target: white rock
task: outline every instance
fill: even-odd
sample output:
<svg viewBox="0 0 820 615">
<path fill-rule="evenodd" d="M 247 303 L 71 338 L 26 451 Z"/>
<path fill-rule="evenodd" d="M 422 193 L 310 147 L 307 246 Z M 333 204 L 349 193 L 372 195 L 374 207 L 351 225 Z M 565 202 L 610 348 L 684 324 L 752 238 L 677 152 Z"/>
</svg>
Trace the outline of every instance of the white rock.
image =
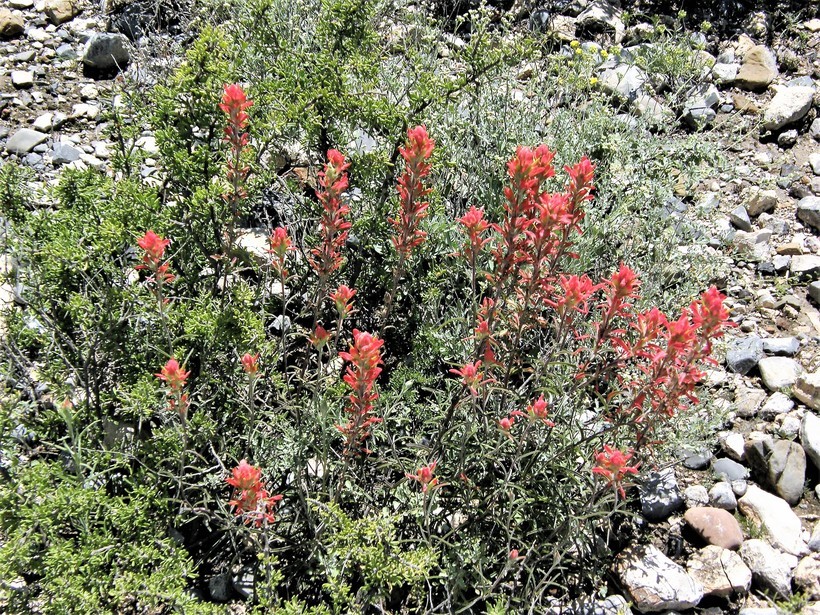
<svg viewBox="0 0 820 615">
<path fill-rule="evenodd" d="M 815 175 L 820 175 L 820 152 L 816 152 L 809 155 L 808 160 L 810 166 L 812 170 Z"/>
<path fill-rule="evenodd" d="M 807 547 L 801 536 L 802 528 L 800 520 L 786 501 L 753 485 L 749 485 L 745 495 L 738 500 L 738 507 L 742 513 L 766 531 L 773 546 L 792 555 L 801 555 L 807 552 Z"/>
<path fill-rule="evenodd" d="M 697 605 L 703 597 L 703 586 L 689 575 L 683 568 L 671 560 L 655 547 L 651 545 L 640 545 L 626 550 L 618 556 L 615 567 L 622 586 L 626 591 L 637 609 L 642 612 L 650 612 L 688 609 Z"/>
<path fill-rule="evenodd" d="M 786 395 L 778 391 L 772 394 L 767 400 L 759 412 L 761 418 L 770 419 L 779 414 L 782 414 L 791 411 L 794 406 L 794 402 Z"/>
<path fill-rule="evenodd" d="M 797 564 L 797 558 L 780 553 L 764 541 L 759 539 L 751 539 L 745 541 L 740 548 L 739 553 L 743 561 L 751 570 L 755 584 L 784 598 L 791 596 L 791 571 Z"/>
<path fill-rule="evenodd" d="M 801 86 L 783 88 L 774 96 L 765 109 L 763 116 L 763 128 L 767 130 L 778 130 L 783 127 L 799 120 L 807 114 L 813 102 L 814 88 Z"/>
<path fill-rule="evenodd" d="M 40 132 L 47 133 L 51 131 L 53 126 L 54 114 L 50 112 L 41 115 L 33 122 L 32 127 L 36 130 Z"/>
<path fill-rule="evenodd" d="M 809 555 L 801 560 L 797 567 L 793 570 L 793 581 L 795 586 L 810 600 L 820 600 L 820 562 L 817 555 Z"/>
<path fill-rule="evenodd" d="M 765 357 L 758 362 L 758 367 L 764 384 L 770 391 L 778 391 L 784 388 L 788 388 L 795 384 L 796 380 L 802 372 L 802 368 L 796 360 L 786 357 Z"/>
<path fill-rule="evenodd" d="M 705 595 L 727 597 L 735 593 L 745 594 L 750 590 L 752 579 L 752 572 L 739 555 L 733 551 L 714 545 L 710 545 L 693 554 L 687 564 L 687 571 L 694 579 L 703 585 Z"/>
<path fill-rule="evenodd" d="M 29 71 L 13 70 L 11 73 L 11 80 L 14 87 L 20 89 L 31 88 L 34 82 L 34 77 L 33 73 Z"/>
<path fill-rule="evenodd" d="M 800 433 L 801 444 L 807 455 L 816 468 L 820 469 L 820 419 L 812 411 L 805 411 L 803 418 Z"/>
<path fill-rule="evenodd" d="M 721 447 L 728 456 L 736 461 L 742 461 L 744 456 L 744 451 L 745 443 L 743 435 L 737 432 L 730 432 L 721 442 Z"/>
<path fill-rule="evenodd" d="M 820 410 L 820 371 L 816 371 L 811 373 L 804 373 L 800 375 L 792 389 L 792 395 L 809 407 L 815 410 Z"/>
</svg>

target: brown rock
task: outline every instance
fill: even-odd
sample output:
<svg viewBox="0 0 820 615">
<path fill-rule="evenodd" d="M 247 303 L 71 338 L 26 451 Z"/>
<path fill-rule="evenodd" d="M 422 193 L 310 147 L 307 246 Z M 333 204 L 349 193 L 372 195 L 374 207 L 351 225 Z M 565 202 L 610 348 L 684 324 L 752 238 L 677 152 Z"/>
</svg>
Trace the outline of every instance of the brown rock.
<svg viewBox="0 0 820 615">
<path fill-rule="evenodd" d="M 737 76 L 736 83 L 741 88 L 753 91 L 764 91 L 774 79 L 778 76 L 777 61 L 775 56 L 771 50 L 764 46 L 759 45 L 751 48 L 745 55 L 740 69 Z"/>
<path fill-rule="evenodd" d="M 0 8 L 0 38 L 12 38 L 17 36 L 24 31 L 24 24 L 22 16 L 18 14 L 12 13 L 12 11 L 6 8 Z"/>
<path fill-rule="evenodd" d="M 793 396 L 814 410 L 820 410 L 820 370 L 812 373 L 803 373 L 797 380 L 792 389 Z"/>
<path fill-rule="evenodd" d="M 809 600 L 820 600 L 820 560 L 818 560 L 818 555 L 814 554 L 803 558 L 793 572 L 793 579 L 794 583 L 804 594 Z"/>
<path fill-rule="evenodd" d="M 710 545 L 694 553 L 687 564 L 687 571 L 694 579 L 703 585 L 705 595 L 728 597 L 734 594 L 744 594 L 749 591 L 752 581 L 752 573 L 737 553 L 714 545 Z"/>
<path fill-rule="evenodd" d="M 726 510 L 709 507 L 698 507 L 687 510 L 683 517 L 686 523 L 700 536 L 710 544 L 731 550 L 739 548 L 743 541 L 742 531 L 736 519 Z"/>
<path fill-rule="evenodd" d="M 78 0 L 47 0 L 44 10 L 46 16 L 53 25 L 58 25 L 68 21 L 79 15 L 82 10 Z"/>
</svg>

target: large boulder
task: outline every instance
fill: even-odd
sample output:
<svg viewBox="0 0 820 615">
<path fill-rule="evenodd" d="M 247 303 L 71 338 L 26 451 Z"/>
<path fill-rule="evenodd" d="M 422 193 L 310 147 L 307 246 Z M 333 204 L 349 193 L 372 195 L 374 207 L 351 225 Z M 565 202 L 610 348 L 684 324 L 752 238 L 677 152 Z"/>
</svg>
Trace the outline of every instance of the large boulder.
<svg viewBox="0 0 820 615">
<path fill-rule="evenodd" d="M 690 576 L 703 585 L 705 595 L 724 597 L 728 597 L 734 594 L 744 594 L 749 591 L 752 581 L 752 572 L 737 553 L 714 545 L 710 545 L 693 554 L 687 564 L 687 570 Z"/>
<path fill-rule="evenodd" d="M 754 485 L 749 485 L 745 495 L 738 500 L 738 507 L 742 514 L 750 519 L 767 532 L 773 546 L 792 555 L 801 555 L 807 552 L 806 543 L 801 539 L 802 528 L 800 520 L 785 500 L 767 492 Z"/>
</svg>

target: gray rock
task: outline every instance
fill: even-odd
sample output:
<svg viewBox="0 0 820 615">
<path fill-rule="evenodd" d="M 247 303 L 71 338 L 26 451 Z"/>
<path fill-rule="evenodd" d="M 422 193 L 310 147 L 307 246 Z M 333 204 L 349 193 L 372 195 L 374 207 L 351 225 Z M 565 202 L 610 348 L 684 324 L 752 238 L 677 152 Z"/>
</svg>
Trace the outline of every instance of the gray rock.
<svg viewBox="0 0 820 615">
<path fill-rule="evenodd" d="M 814 87 L 784 87 L 776 94 L 765 108 L 763 116 L 763 129 L 773 131 L 778 130 L 803 118 L 811 107 L 814 94 Z"/>
<path fill-rule="evenodd" d="M 249 566 L 245 566 L 240 570 L 238 574 L 233 577 L 232 582 L 233 589 L 245 600 L 252 600 L 254 595 L 255 576 L 255 572 L 253 568 Z"/>
<path fill-rule="evenodd" d="M 815 552 L 820 552 L 820 522 L 816 522 L 814 526 L 808 543 L 808 547 L 810 551 Z"/>
<path fill-rule="evenodd" d="M 27 89 L 32 87 L 34 83 L 34 73 L 30 71 L 12 70 L 11 73 L 11 80 L 14 87 L 18 89 Z"/>
<path fill-rule="evenodd" d="M 803 448 L 797 443 L 785 440 L 775 441 L 768 463 L 768 482 L 774 486 L 777 494 L 792 506 L 796 505 L 802 497 L 806 471 L 806 457 Z"/>
<path fill-rule="evenodd" d="M 76 59 L 80 56 L 74 46 L 68 43 L 66 43 L 61 45 L 56 49 L 57 57 L 63 60 L 72 60 Z"/>
<path fill-rule="evenodd" d="M 820 175 L 820 152 L 817 152 L 810 154 L 808 158 L 808 162 L 812 170 L 815 175 Z"/>
<path fill-rule="evenodd" d="M 615 568 L 621 584 L 638 611 L 645 612 L 655 612 L 679 609 L 683 610 L 695 607 L 703 597 L 703 586 L 691 577 L 683 568 L 668 558 L 653 545 L 643 545 L 630 548 L 619 555 L 616 561 Z"/>
<path fill-rule="evenodd" d="M 761 339 L 754 336 L 736 339 L 730 342 L 726 355 L 726 360 L 727 366 L 730 371 L 744 375 L 748 374 L 765 356 L 763 348 L 763 343 Z"/>
<path fill-rule="evenodd" d="M 754 91 L 764 91 L 768 86 L 778 75 L 777 61 L 773 52 L 765 46 L 754 46 L 745 53 L 742 64 L 736 79 L 736 84 L 741 88 Z"/>
<path fill-rule="evenodd" d="M 608 42 L 618 44 L 623 40 L 625 33 L 625 26 L 620 17 L 621 11 L 605 0 L 592 0 L 586 9 L 577 16 L 576 27 L 579 36 L 588 35 L 586 36 L 602 34 Z"/>
<path fill-rule="evenodd" d="M 820 118 L 815 118 L 810 126 L 809 132 L 810 136 L 816 140 L 820 140 Z"/>
<path fill-rule="evenodd" d="M 639 68 L 635 66 L 626 64 L 620 64 L 611 69 L 604 70 L 599 77 L 599 84 L 603 91 L 609 94 L 617 94 L 626 99 L 632 101 L 641 93 L 644 85 L 648 80 L 647 75 Z"/>
<path fill-rule="evenodd" d="M 764 385 L 771 391 L 778 391 L 782 389 L 789 388 L 795 383 L 798 377 L 802 372 L 802 368 L 796 360 L 786 357 L 765 357 L 758 362 L 758 366 Z"/>
<path fill-rule="evenodd" d="M 789 270 L 791 262 L 791 255 L 778 255 L 773 257 L 772 261 L 772 265 L 776 273 L 783 273 Z"/>
<path fill-rule="evenodd" d="M 657 521 L 665 519 L 673 512 L 681 508 L 683 504 L 683 499 L 676 480 L 674 469 L 670 467 L 660 471 L 652 472 L 646 475 L 640 487 L 640 497 L 643 516 L 652 521 Z"/>
<path fill-rule="evenodd" d="M 733 481 L 744 480 L 749 477 L 749 470 L 739 463 L 727 458 L 722 458 L 714 461 L 712 465 L 713 472 L 720 478 L 731 482 Z"/>
<path fill-rule="evenodd" d="M 716 116 L 715 110 L 720 100 L 718 90 L 712 85 L 704 84 L 691 89 L 686 96 L 686 100 L 683 106 L 682 118 L 686 124 L 693 128 L 699 128 L 710 123 Z"/>
<path fill-rule="evenodd" d="M 787 337 L 783 338 L 763 338 L 763 349 L 766 354 L 778 356 L 785 356 L 792 357 L 797 354 L 800 348 L 799 340 L 795 337 Z"/>
<path fill-rule="evenodd" d="M 694 470 L 703 470 L 709 467 L 712 457 L 711 452 L 707 450 L 701 451 L 684 450 L 682 453 L 684 467 Z"/>
<path fill-rule="evenodd" d="M 816 371 L 811 373 L 804 373 L 800 375 L 792 389 L 792 394 L 800 401 L 810 408 L 816 410 L 820 410 L 820 371 Z"/>
<path fill-rule="evenodd" d="M 714 82 L 720 85 L 731 85 L 736 80 L 740 66 L 733 63 L 725 63 L 717 62 L 712 68 L 712 75 Z"/>
<path fill-rule="evenodd" d="M 740 230 L 747 232 L 753 232 L 753 227 L 750 218 L 746 209 L 743 205 L 740 205 L 729 213 L 729 219 L 734 226 Z"/>
<path fill-rule="evenodd" d="M 773 592 L 781 598 L 787 598 L 792 595 L 791 582 L 792 559 L 777 551 L 764 541 L 759 539 L 751 539 L 744 542 L 740 549 L 739 553 L 742 559 L 752 572 L 754 583 L 765 590 Z"/>
<path fill-rule="evenodd" d="M 814 196 L 806 196 L 798 201 L 797 208 L 797 218 L 802 222 L 812 228 L 820 231 L 820 197 Z"/>
<path fill-rule="evenodd" d="M 632 108 L 638 116 L 643 118 L 651 124 L 658 124 L 665 121 L 673 116 L 672 111 L 655 98 L 646 94 L 638 94 L 632 102 Z"/>
<path fill-rule="evenodd" d="M 747 481 L 743 480 L 735 480 L 730 483 L 733 491 L 736 497 L 743 497 L 748 489 L 748 485 Z"/>
<path fill-rule="evenodd" d="M 231 591 L 231 576 L 227 573 L 223 573 L 211 577 L 208 581 L 208 588 L 211 599 L 217 602 L 226 602 L 230 599 Z"/>
<path fill-rule="evenodd" d="M 817 469 L 820 469 L 820 419 L 811 410 L 804 413 L 801 425 L 800 436 L 801 443 L 806 454 Z"/>
<path fill-rule="evenodd" d="M 801 537 L 802 529 L 800 521 L 786 501 L 753 485 L 749 485 L 746 494 L 738 500 L 738 508 L 742 513 L 767 532 L 772 546 L 793 555 L 802 555 L 807 551 L 806 546 Z"/>
<path fill-rule="evenodd" d="M 83 52 L 82 60 L 85 66 L 98 71 L 108 71 L 119 68 L 124 68 L 130 61 L 130 54 L 128 50 L 128 39 L 121 34 L 101 33 L 95 33 L 87 42 Z"/>
<path fill-rule="evenodd" d="M 771 395 L 761 409 L 759 415 L 762 419 L 770 420 L 780 414 L 788 413 L 794 406 L 794 402 L 786 395 L 778 391 Z"/>
<path fill-rule="evenodd" d="M 38 131 L 33 130 L 26 128 L 19 130 L 10 137 L 6 144 L 6 152 L 17 154 L 25 154 L 31 151 L 38 145 L 47 140 L 48 136 Z"/>
<path fill-rule="evenodd" d="M 816 281 L 811 283 L 808 287 L 808 295 L 813 299 L 815 303 L 820 304 L 820 281 Z"/>
<path fill-rule="evenodd" d="M 687 564 L 687 570 L 690 576 L 703 585 L 705 595 L 724 597 L 728 597 L 734 594 L 744 594 L 749 591 L 752 581 L 752 572 L 739 555 L 733 551 L 714 545 L 710 545 L 692 554 Z"/>
<path fill-rule="evenodd" d="M 737 505 L 737 501 L 734 493 L 731 484 L 727 482 L 717 482 L 709 492 L 709 500 L 712 507 L 731 511 L 736 509 Z"/>
<path fill-rule="evenodd" d="M 708 505 L 709 501 L 709 495 L 705 487 L 701 485 L 694 485 L 685 489 L 683 495 L 686 507 L 689 508 L 703 507 Z"/>
<path fill-rule="evenodd" d="M 55 166 L 57 166 L 69 163 L 80 159 L 80 151 L 69 145 L 62 143 L 55 143 L 52 149 L 52 161 Z"/>
</svg>

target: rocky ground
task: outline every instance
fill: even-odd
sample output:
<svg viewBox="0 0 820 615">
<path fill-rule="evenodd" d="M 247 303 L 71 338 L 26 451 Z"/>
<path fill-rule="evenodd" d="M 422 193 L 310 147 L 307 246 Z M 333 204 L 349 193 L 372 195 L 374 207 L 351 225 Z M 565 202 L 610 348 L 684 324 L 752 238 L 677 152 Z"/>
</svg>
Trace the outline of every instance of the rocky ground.
<svg viewBox="0 0 820 615">
<path fill-rule="evenodd" d="M 681 464 L 647 476 L 640 490 L 641 509 L 654 544 L 629 549 L 619 556 L 615 571 L 623 594 L 597 604 L 597 612 L 615 612 L 628 601 L 639 612 L 698 610 L 759 615 L 785 610 L 820 614 L 820 267 L 820 90 L 820 19 L 799 22 L 792 44 L 764 45 L 770 39 L 766 14 L 753 14 L 744 32 L 705 43 L 706 70 L 701 83 L 689 92 L 678 116 L 684 128 L 707 126 L 724 142 L 731 165 L 705 183 L 699 192 L 675 204 L 675 214 L 685 218 L 690 200 L 714 222 L 706 235 L 716 257 L 731 264 L 723 284 L 736 328 L 729 332 L 724 363 L 709 373 L 714 409 L 728 412 L 729 422 L 709 450 L 681 452 Z M 52 185 L 62 169 L 91 167 L 107 173 L 113 144 L 107 140 L 103 109 L 112 102 L 118 70 L 135 64 L 133 40 L 112 30 L 112 19 L 96 6 L 72 0 L 9 0 L 0 11 L 0 150 L 3 160 L 15 159 L 36 171 L 40 186 Z M 625 54 L 602 62 L 599 71 L 601 88 L 622 94 L 636 114 L 666 119 L 674 113 L 643 87 L 647 80 L 640 69 L 629 64 L 630 41 L 640 41 L 650 24 L 625 27 L 617 8 L 605 3 L 573 2 L 559 12 L 533 13 L 533 23 L 569 40 L 623 42 Z M 144 134 L 135 144 L 150 154 L 142 171 L 146 177 L 155 172 L 150 155 L 156 148 L 151 134 Z M 133 39 L 139 39 L 139 22 L 113 22 Z M 14 301 L 14 285 L 4 285 L 0 297 L 6 304 Z"/>
</svg>

